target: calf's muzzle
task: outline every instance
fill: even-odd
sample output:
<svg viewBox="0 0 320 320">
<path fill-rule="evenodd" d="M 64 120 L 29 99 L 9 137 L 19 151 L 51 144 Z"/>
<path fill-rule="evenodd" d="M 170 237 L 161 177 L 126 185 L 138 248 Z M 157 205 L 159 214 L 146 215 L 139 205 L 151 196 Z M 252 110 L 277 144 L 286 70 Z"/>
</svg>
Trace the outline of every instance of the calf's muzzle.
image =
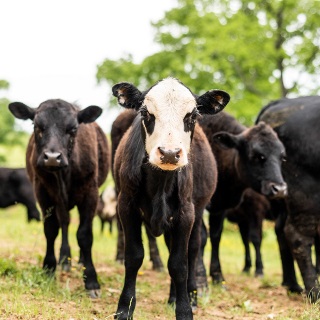
<svg viewBox="0 0 320 320">
<path fill-rule="evenodd" d="M 62 157 L 61 153 L 59 152 L 44 152 L 44 165 L 48 167 L 58 167 L 61 165 Z"/>
<path fill-rule="evenodd" d="M 180 158 L 180 154 L 181 150 L 180 148 L 176 148 L 173 150 L 168 149 L 167 151 L 164 147 L 160 147 L 158 148 L 161 155 L 160 158 L 161 162 L 164 164 L 168 163 L 169 164 L 177 164 Z"/>
</svg>

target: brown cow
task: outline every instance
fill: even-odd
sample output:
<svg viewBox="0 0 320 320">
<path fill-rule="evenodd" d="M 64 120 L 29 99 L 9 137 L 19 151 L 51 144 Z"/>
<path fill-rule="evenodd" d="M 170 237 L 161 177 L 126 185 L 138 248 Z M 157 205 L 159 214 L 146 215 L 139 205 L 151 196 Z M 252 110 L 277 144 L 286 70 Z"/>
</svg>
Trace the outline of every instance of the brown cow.
<svg viewBox="0 0 320 320">
<path fill-rule="evenodd" d="M 62 231 L 62 243 L 59 262 L 65 269 L 70 270 L 71 256 L 70 247 L 68 241 L 68 229 L 70 221 L 69 211 L 76 205 L 80 216 L 80 222 L 77 234 L 77 238 L 84 266 L 83 277 L 86 289 L 92 298 L 98 297 L 100 293 L 100 286 L 97 280 L 97 275 L 93 264 L 91 251 L 93 241 L 92 222 L 97 206 L 99 194 L 98 188 L 105 180 L 109 169 L 108 156 L 108 146 L 106 136 L 98 125 L 94 121 L 100 116 L 102 109 L 96 106 L 90 106 L 82 110 L 77 106 L 62 100 L 46 100 L 37 108 L 31 108 L 20 102 L 10 103 L 9 108 L 15 117 L 25 120 L 30 119 L 34 124 L 34 132 L 29 141 L 26 154 L 27 170 L 34 187 L 36 197 L 41 207 L 44 223 L 44 231 L 47 242 L 46 254 L 44 259 L 43 268 L 54 273 L 57 264 L 54 252 L 54 245 L 60 227 Z"/>
</svg>

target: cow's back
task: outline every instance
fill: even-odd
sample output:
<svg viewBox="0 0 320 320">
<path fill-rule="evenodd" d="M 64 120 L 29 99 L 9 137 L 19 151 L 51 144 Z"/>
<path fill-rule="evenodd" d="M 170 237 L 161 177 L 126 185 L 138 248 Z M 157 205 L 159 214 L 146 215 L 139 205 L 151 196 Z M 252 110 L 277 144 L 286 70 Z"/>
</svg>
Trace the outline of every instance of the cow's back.
<svg viewBox="0 0 320 320">
<path fill-rule="evenodd" d="M 320 96 L 309 96 L 292 99 L 283 99 L 273 102 L 261 110 L 256 122 L 263 121 L 269 124 L 277 133 L 279 138 L 285 146 L 288 159 L 293 163 L 305 168 L 311 175 L 318 175 L 318 165 L 320 161 Z"/>
</svg>

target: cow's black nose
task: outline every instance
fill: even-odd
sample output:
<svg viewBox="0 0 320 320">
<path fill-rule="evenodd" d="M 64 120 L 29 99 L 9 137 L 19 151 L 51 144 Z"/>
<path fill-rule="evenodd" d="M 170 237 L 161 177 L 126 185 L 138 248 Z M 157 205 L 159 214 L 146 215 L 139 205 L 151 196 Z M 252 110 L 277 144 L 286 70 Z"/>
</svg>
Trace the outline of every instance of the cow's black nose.
<svg viewBox="0 0 320 320">
<path fill-rule="evenodd" d="M 44 162 L 45 166 L 56 167 L 54 166 L 59 166 L 61 162 L 61 153 L 57 152 L 45 152 L 44 155 Z"/>
<path fill-rule="evenodd" d="M 162 162 L 163 163 L 175 164 L 179 161 L 181 149 L 179 148 L 175 148 L 175 150 L 166 150 L 165 148 L 161 147 L 158 148 L 161 154 L 160 159 Z"/>
<path fill-rule="evenodd" d="M 271 190 L 274 196 L 279 198 L 284 197 L 287 195 L 287 185 L 288 184 L 284 183 L 279 184 L 273 183 L 271 185 Z"/>
</svg>

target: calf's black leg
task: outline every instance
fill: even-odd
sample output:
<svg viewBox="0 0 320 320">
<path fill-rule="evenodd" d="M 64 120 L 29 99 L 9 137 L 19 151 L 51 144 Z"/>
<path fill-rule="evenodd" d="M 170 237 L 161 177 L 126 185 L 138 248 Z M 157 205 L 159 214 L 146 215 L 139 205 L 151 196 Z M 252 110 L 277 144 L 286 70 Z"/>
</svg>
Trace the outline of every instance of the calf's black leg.
<svg viewBox="0 0 320 320">
<path fill-rule="evenodd" d="M 320 288 L 317 277 L 316 270 L 312 263 L 311 252 L 311 248 L 313 244 L 314 239 L 314 235 L 309 236 L 310 232 L 305 233 L 309 235 L 302 234 L 289 217 L 288 218 L 284 229 L 286 237 L 288 241 L 294 257 L 297 262 L 302 276 L 306 291 L 307 295 L 311 302 L 316 302 L 320 297 Z"/>
<path fill-rule="evenodd" d="M 224 279 L 221 269 L 220 261 L 219 256 L 219 249 L 225 214 L 224 212 L 210 212 L 209 217 L 210 233 L 210 237 L 212 248 L 210 267 L 210 275 L 214 284 L 223 283 Z"/>
<path fill-rule="evenodd" d="M 242 272 L 249 273 L 252 266 L 252 262 L 251 258 L 249 242 L 249 226 L 247 221 L 243 221 L 238 223 L 239 229 L 244 246 L 245 250 L 245 264 Z"/>
<path fill-rule="evenodd" d="M 128 206 L 129 198 L 120 193 L 118 199 L 118 204 L 119 214 L 125 236 L 125 257 L 124 261 L 125 267 L 125 276 L 124 285 L 120 297 L 117 310 L 114 318 L 120 320 L 133 319 L 133 314 L 136 304 L 136 280 L 138 271 L 142 264 L 144 256 L 144 250 L 142 241 L 141 230 L 142 222 L 140 217 L 139 210 Z"/>
<path fill-rule="evenodd" d="M 207 239 L 208 235 L 206 226 L 202 218 L 201 227 L 201 243 L 200 250 L 198 255 L 196 271 L 196 278 L 198 294 L 200 293 L 200 295 L 204 289 L 205 291 L 208 286 L 206 270 L 203 259 L 204 257 L 204 251 L 207 241 Z"/>
<path fill-rule="evenodd" d="M 280 254 L 282 266 L 282 270 L 283 278 L 282 285 L 287 287 L 288 291 L 294 293 L 301 293 L 303 290 L 297 281 L 294 265 L 294 261 L 293 256 L 286 237 L 284 232 L 284 228 L 286 219 L 286 214 L 282 212 L 279 212 L 276 220 L 275 227 L 275 231 L 279 247 Z"/>
<path fill-rule="evenodd" d="M 170 253 L 168 263 L 168 270 L 174 284 L 176 295 L 176 320 L 188 320 L 193 319 L 192 310 L 187 290 L 188 270 L 188 246 L 193 220 L 193 215 L 179 214 L 178 218 L 184 221 L 179 221 L 179 223 L 175 223 L 174 227 L 170 230 L 171 236 L 171 240 Z M 195 271 L 193 277 L 194 286 L 196 291 L 195 276 Z M 183 210 L 185 212 L 189 211 Z"/>
<path fill-rule="evenodd" d="M 149 247 L 150 259 L 152 263 L 152 269 L 158 271 L 163 271 L 164 267 L 160 256 L 159 251 L 157 244 L 156 238 L 152 235 L 147 226 L 145 226 L 146 232 L 148 239 Z"/>
<path fill-rule="evenodd" d="M 54 248 L 54 244 L 59 232 L 59 223 L 56 215 L 54 210 L 52 208 L 54 207 L 51 207 L 50 214 L 44 214 L 44 231 L 47 243 L 46 252 L 46 253 L 43 264 L 43 268 L 49 272 L 52 273 L 55 271 L 57 263 L 55 256 Z M 43 212 L 47 212 L 50 210 L 43 210 Z"/>
<path fill-rule="evenodd" d="M 84 200 L 82 204 L 78 205 L 80 220 L 79 226 L 77 232 L 77 238 L 80 249 L 83 259 L 83 277 L 85 285 L 88 295 L 92 298 L 98 298 L 100 295 L 100 286 L 98 282 L 97 277 L 96 271 L 92 259 L 92 248 L 93 240 L 92 223 L 98 198 L 98 193 L 94 194 L 91 194 Z"/>
</svg>

